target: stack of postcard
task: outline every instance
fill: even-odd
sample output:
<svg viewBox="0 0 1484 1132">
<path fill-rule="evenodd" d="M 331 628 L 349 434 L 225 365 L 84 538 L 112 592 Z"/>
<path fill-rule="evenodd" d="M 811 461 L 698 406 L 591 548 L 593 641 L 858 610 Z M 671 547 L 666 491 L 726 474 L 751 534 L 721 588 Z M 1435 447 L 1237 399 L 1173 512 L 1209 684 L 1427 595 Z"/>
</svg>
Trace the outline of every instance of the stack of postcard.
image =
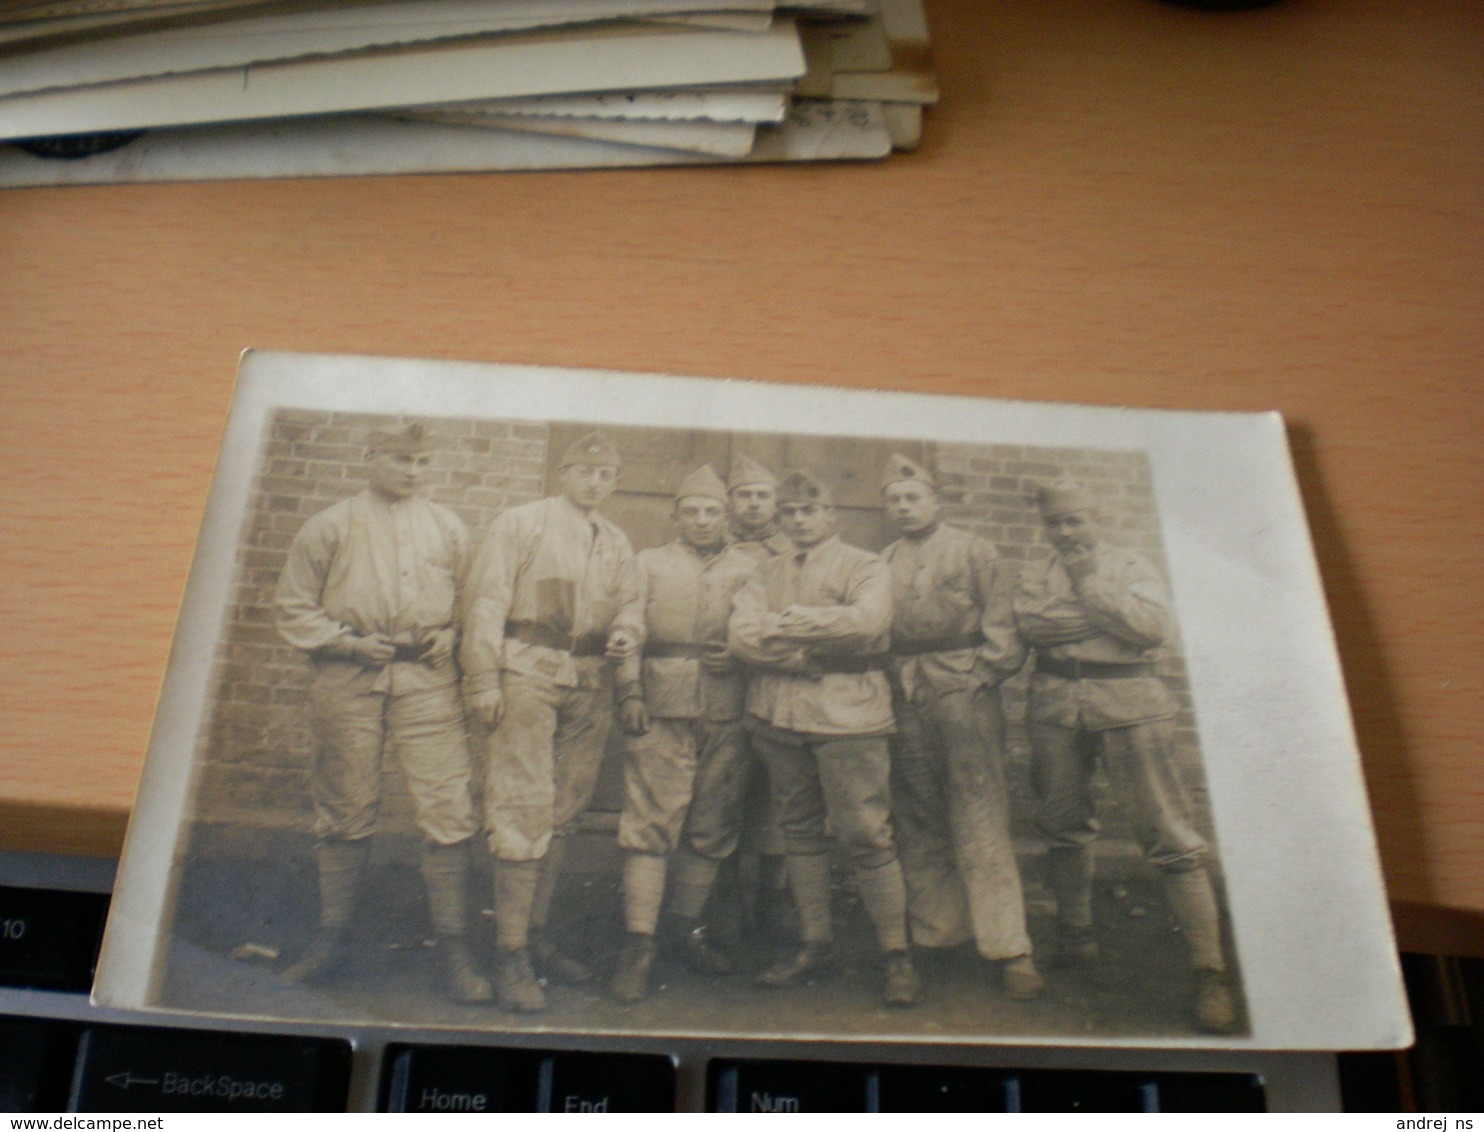
<svg viewBox="0 0 1484 1132">
<path fill-rule="evenodd" d="M 920 0 L 138 0 L 17 0 L 0 9 L 0 185 L 885 158 L 919 142 L 923 107 L 937 100 Z"/>
</svg>

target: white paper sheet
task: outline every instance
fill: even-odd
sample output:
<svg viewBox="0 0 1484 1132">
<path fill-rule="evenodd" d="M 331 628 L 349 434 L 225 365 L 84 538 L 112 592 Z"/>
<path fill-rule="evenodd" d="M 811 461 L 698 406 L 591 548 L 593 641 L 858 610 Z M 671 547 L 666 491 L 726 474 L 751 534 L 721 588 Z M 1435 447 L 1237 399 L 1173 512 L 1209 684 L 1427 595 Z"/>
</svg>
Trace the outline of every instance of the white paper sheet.
<svg viewBox="0 0 1484 1132">
<path fill-rule="evenodd" d="M 770 12 L 698 12 L 656 17 L 655 21 L 679 26 L 711 28 L 717 30 L 749 31 L 754 32 L 764 30 L 771 16 Z"/>
<path fill-rule="evenodd" d="M 745 156 L 752 151 L 756 126 L 750 123 L 732 123 L 503 115 L 464 111 L 457 108 L 444 109 L 428 108 L 397 115 L 407 120 L 432 122 L 478 129 L 496 129 L 520 131 L 558 137 L 583 138 L 626 145 L 667 149 L 732 158 Z"/>
<path fill-rule="evenodd" d="M 394 3 L 363 4 L 186 27 L 78 43 L 0 59 L 0 96 L 326 55 L 382 47 L 496 33 L 511 33 L 597 21 L 660 16 L 702 8 L 739 8 L 759 22 L 747 30 L 766 31 L 772 8 L 771 0 L 404 0 Z"/>
<path fill-rule="evenodd" d="M 393 174 L 634 167 L 728 162 L 721 158 L 578 139 L 400 121 L 385 115 L 345 116 L 153 131 L 113 152 L 72 160 L 42 159 L 11 146 L 0 145 L 0 185 L 11 186 Z M 741 162 L 775 162 L 879 159 L 891 152 L 890 137 L 880 108 L 861 103 L 842 108 L 806 103 L 795 106 L 784 124 L 759 128 L 751 153 Z"/>
<path fill-rule="evenodd" d="M 904 151 L 915 150 L 920 143 L 923 129 L 923 111 L 921 105 L 908 103 L 888 103 L 881 104 L 894 149 Z"/>
<path fill-rule="evenodd" d="M 544 96 L 525 99 L 484 100 L 457 104 L 461 110 L 473 113 L 562 117 L 651 120 L 706 120 L 722 122 L 780 122 L 789 106 L 789 95 L 785 90 L 769 91 L 748 90 L 726 91 L 708 89 Z"/>
<path fill-rule="evenodd" d="M 829 96 L 836 99 L 852 99 L 884 101 L 930 105 L 938 102 L 939 94 L 935 75 L 929 71 L 894 70 L 885 72 L 837 73 L 830 78 Z"/>
<path fill-rule="evenodd" d="M 536 94 L 637 89 L 791 79 L 803 72 L 803 58 L 793 21 L 780 18 L 768 33 L 748 34 L 668 28 L 580 29 L 370 55 L 286 63 L 0 98 L 0 139 L 328 113 Z"/>
</svg>

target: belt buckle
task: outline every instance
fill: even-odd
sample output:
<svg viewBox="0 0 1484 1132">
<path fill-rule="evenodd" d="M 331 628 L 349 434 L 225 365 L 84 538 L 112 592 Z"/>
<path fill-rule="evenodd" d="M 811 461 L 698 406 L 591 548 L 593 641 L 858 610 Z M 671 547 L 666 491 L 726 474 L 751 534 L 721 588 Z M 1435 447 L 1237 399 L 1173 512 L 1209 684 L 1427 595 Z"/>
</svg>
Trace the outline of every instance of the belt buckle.
<svg viewBox="0 0 1484 1132">
<path fill-rule="evenodd" d="M 404 663 L 422 663 L 432 646 L 432 641 L 424 642 L 415 641 L 410 643 L 394 644 L 394 661 Z"/>
</svg>

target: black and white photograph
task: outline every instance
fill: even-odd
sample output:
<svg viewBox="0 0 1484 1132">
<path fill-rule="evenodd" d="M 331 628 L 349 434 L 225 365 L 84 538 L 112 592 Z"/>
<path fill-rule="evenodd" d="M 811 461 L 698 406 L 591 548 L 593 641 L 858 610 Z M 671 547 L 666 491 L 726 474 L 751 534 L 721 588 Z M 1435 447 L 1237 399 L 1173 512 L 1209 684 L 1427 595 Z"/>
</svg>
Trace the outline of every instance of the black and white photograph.
<svg viewBox="0 0 1484 1132">
<path fill-rule="evenodd" d="M 1275 557 L 1236 532 L 1245 520 L 1272 531 L 1292 517 L 1234 474 L 1242 463 L 1196 417 L 1050 406 L 976 406 L 931 399 L 661 378 L 248 353 L 120 878 L 124 926 L 111 926 L 97 993 L 104 1002 L 215 1015 L 504 1031 L 860 1040 L 1183 1044 L 1304 1043 L 1261 1012 L 1302 969 L 1272 970 L 1261 943 L 1313 927 L 1268 918 L 1312 898 L 1264 869 L 1286 853 L 1265 790 L 1300 810 L 1312 782 L 1247 779 L 1304 737 L 1286 718 L 1345 717 L 1342 697 L 1313 704 L 1283 674 L 1313 662 L 1271 649 L 1245 598 L 1269 589 L 1265 618 L 1303 604 L 1303 531 Z M 1248 502 L 1223 548 L 1179 524 L 1235 491 Z M 1250 688 L 1202 685 L 1197 670 L 1261 663 Z M 1313 747 L 1315 774 L 1355 778 L 1340 735 L 1334 753 Z M 1297 553 L 1297 595 L 1277 559 Z"/>
</svg>

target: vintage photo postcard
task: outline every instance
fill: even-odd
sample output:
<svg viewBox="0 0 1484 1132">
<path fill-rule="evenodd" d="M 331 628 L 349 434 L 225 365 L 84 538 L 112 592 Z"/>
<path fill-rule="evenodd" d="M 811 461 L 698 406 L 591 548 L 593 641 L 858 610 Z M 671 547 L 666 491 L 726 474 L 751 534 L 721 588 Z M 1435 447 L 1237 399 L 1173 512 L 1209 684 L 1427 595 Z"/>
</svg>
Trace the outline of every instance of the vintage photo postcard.
<svg viewBox="0 0 1484 1132">
<path fill-rule="evenodd" d="M 633 168 L 665 165 L 883 159 L 898 145 L 914 145 L 912 129 L 920 133 L 920 114 L 903 134 L 898 123 L 900 105 L 888 116 L 886 103 L 796 99 L 782 122 L 758 126 L 752 151 L 739 159 L 682 150 L 490 127 L 402 120 L 390 114 L 323 115 L 292 119 L 146 131 L 139 135 L 119 134 L 117 147 L 65 159 L 0 144 L 0 186 L 393 174 L 404 173 L 514 171 L 562 168 Z"/>
<path fill-rule="evenodd" d="M 375 3 L 310 9 L 200 25 L 168 27 L 129 36 L 81 40 L 8 58 L 0 82 L 0 95 L 9 95 L 362 51 L 611 21 L 662 18 L 692 11 L 698 0 L 472 0 L 383 0 Z M 728 8 L 763 18 L 765 31 L 773 9 L 769 0 L 705 0 L 708 7 Z"/>
<path fill-rule="evenodd" d="M 1138 411 L 535 367 L 249 352 L 244 357 L 120 871 L 94 997 L 107 1005 L 244 1018 L 554 1034 L 689 1038 L 1330 1049 L 1405 1046 L 1410 1031 L 1341 673 L 1281 421 L 1276 415 Z"/>
<path fill-rule="evenodd" d="M 804 60 L 794 20 L 782 16 L 764 33 L 742 33 L 647 24 L 596 24 L 419 46 L 388 52 L 349 53 L 0 96 L 0 138 L 29 138 L 61 134 L 239 122 L 403 107 L 412 102 L 433 104 L 475 99 L 692 86 L 698 84 L 790 81 L 803 74 Z"/>
</svg>

